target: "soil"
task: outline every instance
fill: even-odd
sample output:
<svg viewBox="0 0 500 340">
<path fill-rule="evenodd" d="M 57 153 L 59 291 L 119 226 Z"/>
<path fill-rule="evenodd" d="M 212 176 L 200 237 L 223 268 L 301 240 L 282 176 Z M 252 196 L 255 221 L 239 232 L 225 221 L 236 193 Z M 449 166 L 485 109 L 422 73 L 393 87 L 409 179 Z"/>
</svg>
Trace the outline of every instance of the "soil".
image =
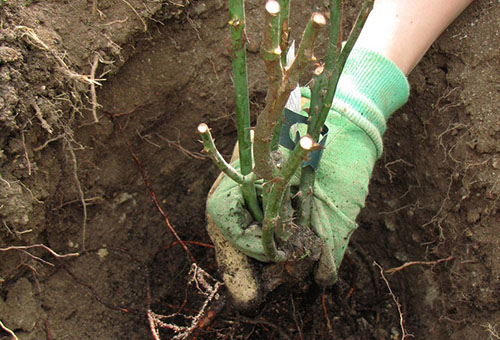
<svg viewBox="0 0 500 340">
<path fill-rule="evenodd" d="M 226 3 L 221 0 L 119 0 L 99 1 L 75 0 L 2 0 L 0 7 L 0 219 L 0 339 L 10 339 L 12 330 L 19 339 L 153 339 L 149 321 L 163 314 L 169 327 L 158 330 L 162 339 L 180 338 L 193 319 L 188 318 L 204 310 L 191 339 L 400 339 L 412 335 L 416 339 L 499 339 L 500 329 L 500 145 L 499 141 L 500 63 L 500 7 L 495 0 L 478 0 L 441 36 L 410 76 L 411 99 L 389 122 L 383 157 L 377 163 L 366 205 L 341 270 L 339 283 L 324 292 L 313 285 L 279 287 L 253 312 L 241 313 L 233 308 L 219 282 L 220 278 L 205 228 L 204 199 L 218 171 L 200 152 L 201 147 L 194 132 L 198 123 L 207 122 L 222 153 L 229 155 L 235 140 L 234 107 L 229 58 Z M 251 108 L 255 119 L 265 96 L 265 70 L 258 54 L 262 10 L 260 1 L 247 1 Z M 313 5 L 310 1 L 292 3 L 292 36 L 299 37 Z M 345 2 L 346 33 L 357 11 L 355 0 Z M 193 266 L 172 231 L 185 241 L 198 266 Z"/>
</svg>

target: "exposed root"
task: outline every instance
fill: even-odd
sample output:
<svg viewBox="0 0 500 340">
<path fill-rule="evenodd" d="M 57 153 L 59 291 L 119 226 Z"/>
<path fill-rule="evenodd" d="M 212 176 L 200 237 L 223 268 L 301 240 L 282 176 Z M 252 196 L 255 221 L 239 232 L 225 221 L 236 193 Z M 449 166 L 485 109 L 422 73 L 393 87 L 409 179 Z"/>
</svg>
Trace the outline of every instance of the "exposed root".
<svg viewBox="0 0 500 340">
<path fill-rule="evenodd" d="M 269 321 L 261 319 L 252 319 L 242 316 L 238 316 L 237 320 L 244 323 L 255 325 L 263 325 L 273 329 L 277 331 L 282 339 L 289 340 L 291 339 L 289 335 L 280 327 L 277 325 Z"/>
<path fill-rule="evenodd" d="M 447 262 L 453 260 L 454 258 L 453 256 L 449 256 L 449 257 L 441 259 L 434 261 L 413 261 L 407 262 L 400 266 L 386 270 L 384 271 L 389 274 L 393 274 L 403 269 L 413 265 L 429 265 L 433 266 L 439 263 L 443 262 Z"/>
<path fill-rule="evenodd" d="M 92 110 L 94 118 L 94 122 L 98 122 L 96 110 L 99 106 L 97 100 L 95 86 L 102 86 L 101 81 L 106 80 L 102 78 L 96 78 L 95 74 L 100 60 L 97 53 L 92 64 L 90 75 L 85 75 L 79 74 L 73 71 L 68 65 L 65 60 L 65 54 L 59 52 L 52 48 L 42 40 L 39 38 L 34 29 L 24 26 L 16 26 L 16 28 L 22 32 L 22 36 L 27 38 L 28 43 L 42 50 L 47 52 L 56 60 L 60 67 L 63 74 L 70 79 L 90 86 L 90 90 Z M 44 129 L 50 134 L 52 133 L 52 129 L 43 118 L 40 108 L 34 103 L 32 103 L 37 117 L 40 121 Z M 71 92 L 74 100 L 80 101 L 80 97 L 77 90 Z M 73 108 L 77 109 L 71 100 Z"/>
<path fill-rule="evenodd" d="M 50 248 L 42 244 L 33 244 L 35 245 L 23 246 L 10 246 L 6 248 L 0 248 L 0 252 L 4 252 L 13 250 L 20 251 L 24 253 L 32 258 L 45 264 L 50 266 L 54 266 L 55 265 L 51 263 L 42 259 L 41 258 L 30 253 L 26 250 L 37 248 L 42 248 L 47 251 L 52 255 L 57 258 L 61 258 L 76 257 L 80 255 L 79 253 L 59 254 L 54 251 Z"/>
<path fill-rule="evenodd" d="M 82 75 L 72 71 L 64 60 L 64 55 L 62 56 L 57 52 L 53 49 L 48 46 L 45 42 L 40 39 L 33 29 L 25 26 L 17 26 L 15 27 L 24 33 L 22 35 L 27 37 L 29 42 L 40 49 L 49 52 L 57 61 L 61 67 L 65 75 L 72 79 L 88 84 L 93 84 L 102 85 L 97 81 L 103 79 L 93 79 L 93 81 L 89 75 Z"/>
<path fill-rule="evenodd" d="M 73 164 L 73 174 L 75 182 L 76 187 L 79 194 L 80 201 L 82 205 L 83 212 L 82 223 L 82 250 L 85 250 L 86 237 L 87 223 L 87 205 L 84 193 L 77 173 L 78 169 L 78 165 L 76 156 L 73 148 L 69 140 L 66 140 L 67 148 L 72 160 Z"/>
<path fill-rule="evenodd" d="M 104 198 L 100 196 L 95 196 L 97 197 L 85 198 L 85 201 L 87 205 L 87 206 L 95 204 L 99 204 L 99 202 L 104 202 L 105 200 Z M 72 200 L 61 203 L 60 205 L 53 208 L 52 207 L 52 211 L 58 210 L 68 205 L 70 205 L 77 202 L 81 203 L 81 199 L 74 199 L 76 200 Z"/>
<path fill-rule="evenodd" d="M 95 124 L 96 123 L 100 122 L 97 116 L 97 109 L 99 105 L 97 101 L 97 98 L 95 86 L 96 85 L 95 78 L 95 73 L 97 69 L 99 62 L 99 54 L 95 54 L 94 59 L 91 70 L 90 77 L 91 82 L 90 83 L 91 100 L 92 108 L 92 112 Z"/>
<path fill-rule="evenodd" d="M 139 158 L 132 147 L 130 142 L 125 135 L 122 126 L 114 115 L 110 115 L 114 123 L 122 134 L 122 136 L 134 161 L 143 180 L 150 194 L 154 204 L 158 211 L 162 216 L 166 225 L 176 239 L 182 247 L 190 259 L 192 263 L 197 263 L 194 257 L 189 250 L 186 245 L 179 236 L 177 232 L 171 224 L 170 220 L 166 214 L 161 206 L 156 194 L 147 176 L 143 166 Z"/>
<path fill-rule="evenodd" d="M 393 300 L 396 305 L 399 314 L 400 320 L 400 327 L 402 332 L 401 336 L 401 340 L 404 340 L 409 337 L 414 337 L 413 335 L 406 332 L 404 325 L 405 322 L 401 306 L 402 307 L 397 298 L 393 292 L 389 283 L 384 274 L 384 270 L 378 263 L 374 261 L 373 264 L 379 268 L 381 277 L 385 283 Z"/>
<path fill-rule="evenodd" d="M 137 16 L 143 25 L 144 32 L 146 32 L 148 28 L 147 25 L 147 24 L 144 19 L 140 16 L 136 9 L 126 0 L 121 0 L 130 7 Z"/>
<path fill-rule="evenodd" d="M 189 158 L 198 159 L 206 159 L 207 155 L 198 152 L 194 152 L 187 149 L 182 146 L 179 141 L 179 138 L 175 141 L 170 140 L 164 137 L 157 133 L 156 135 L 161 139 L 166 142 L 169 147 L 172 147 L 178 150 L 183 153 L 183 154 Z"/>
<path fill-rule="evenodd" d="M 119 23 L 126 23 L 124 22 L 128 21 L 129 17 L 127 15 L 125 18 L 120 20 L 121 19 L 114 20 L 110 22 L 107 23 L 99 24 L 99 26 L 109 26 Z"/>
<path fill-rule="evenodd" d="M 46 130 L 49 135 L 50 135 L 53 133 L 53 129 L 48 122 L 44 119 L 43 114 L 40 108 L 36 102 L 34 100 L 31 104 L 35 111 L 35 115 L 40 122 L 43 129 Z"/>
<path fill-rule="evenodd" d="M 441 224 L 442 221 L 446 219 L 447 214 L 444 214 L 444 216 L 441 216 L 441 214 L 445 209 L 446 204 L 450 199 L 450 194 L 452 186 L 454 182 L 453 178 L 451 175 L 447 190 L 445 198 L 443 199 L 439 208 L 435 215 L 427 222 L 420 227 L 424 228 L 428 225 L 435 223 L 439 230 L 439 238 L 442 242 L 446 239 L 444 235 L 443 228 Z"/>
<path fill-rule="evenodd" d="M 332 326 L 328 313 L 326 305 L 326 296 L 324 290 L 321 297 L 323 310 L 327 326 L 330 336 L 333 337 L 333 330 Z"/>
<path fill-rule="evenodd" d="M 393 175 L 396 173 L 390 169 L 390 166 L 398 163 L 402 163 L 410 167 L 414 168 L 415 166 L 415 165 L 402 159 L 397 159 L 397 160 L 386 163 L 384 166 L 388 173 L 390 183 L 393 183 Z"/>
<path fill-rule="evenodd" d="M 496 339 L 500 340 L 500 336 L 497 330 L 496 329 L 496 325 L 493 325 L 489 323 L 483 326 L 485 328 L 489 335 L 489 340 L 494 340 Z"/>
<path fill-rule="evenodd" d="M 31 176 L 32 174 L 32 169 L 31 164 L 28 153 L 26 145 L 24 131 L 21 131 L 21 139 L 24 150 L 24 154 L 27 164 L 28 171 L 28 175 Z"/>
<path fill-rule="evenodd" d="M 460 87 L 456 87 L 449 90 L 442 96 L 437 99 L 435 105 L 434 103 L 434 108 L 436 109 L 438 113 L 442 113 L 453 107 L 457 107 L 463 104 L 462 100 L 456 103 L 450 103 L 442 105 L 441 106 L 441 101 L 448 100 L 448 98 Z"/>
<path fill-rule="evenodd" d="M 452 159 L 451 155 L 451 151 L 455 148 L 456 144 L 448 149 L 446 147 L 443 140 L 446 135 L 455 131 L 460 130 L 458 129 L 468 128 L 468 126 L 464 124 L 459 122 L 457 123 L 450 122 L 448 126 L 445 131 L 441 132 L 437 137 L 440 146 L 442 147 L 443 151 L 443 161 L 444 163 L 449 155 Z"/>
<path fill-rule="evenodd" d="M 155 340 L 161 340 L 159 333 L 159 328 L 164 328 L 170 330 L 175 334 L 171 339 L 174 340 L 181 340 L 188 339 L 191 334 L 199 327 L 202 327 L 205 323 L 203 322 L 205 313 L 211 302 L 219 299 L 218 291 L 223 284 L 215 279 L 194 263 L 192 263 L 189 274 L 191 277 L 187 285 L 194 285 L 200 295 L 204 296 L 205 298 L 203 303 L 196 315 L 179 315 L 179 313 L 175 313 L 170 315 L 160 315 L 153 312 L 148 307 L 147 316 L 151 332 Z M 167 321 L 180 316 L 189 321 L 187 326 L 180 326 L 172 322 Z"/>
<path fill-rule="evenodd" d="M 19 340 L 15 333 L 4 325 L 1 320 L 0 322 L 0 327 L 6 332 L 10 334 L 13 340 Z"/>
<path fill-rule="evenodd" d="M 292 308 L 292 314 L 297 330 L 299 337 L 300 340 L 304 340 L 302 332 L 303 324 L 302 317 L 301 319 L 299 314 L 300 322 L 300 326 L 299 324 L 296 312 L 295 301 L 294 303 L 293 295 L 290 295 L 291 304 Z"/>
<path fill-rule="evenodd" d="M 47 147 L 50 143 L 58 140 L 65 137 L 63 136 L 65 135 L 59 135 L 59 136 L 49 139 L 46 141 L 41 145 L 33 148 L 33 151 L 38 152 L 42 150 Z"/>
</svg>

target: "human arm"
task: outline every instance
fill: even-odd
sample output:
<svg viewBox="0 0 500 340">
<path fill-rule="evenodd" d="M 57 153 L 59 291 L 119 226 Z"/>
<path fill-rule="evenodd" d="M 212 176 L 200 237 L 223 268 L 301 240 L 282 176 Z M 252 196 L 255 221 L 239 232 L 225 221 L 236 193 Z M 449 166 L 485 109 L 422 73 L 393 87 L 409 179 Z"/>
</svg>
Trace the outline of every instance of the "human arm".
<svg viewBox="0 0 500 340">
<path fill-rule="evenodd" d="M 357 41 L 356 46 L 365 48 L 381 54 L 396 64 L 405 75 L 409 74 L 422 58 L 431 45 L 448 26 L 473 0 L 376 0 L 373 8 Z"/>
</svg>

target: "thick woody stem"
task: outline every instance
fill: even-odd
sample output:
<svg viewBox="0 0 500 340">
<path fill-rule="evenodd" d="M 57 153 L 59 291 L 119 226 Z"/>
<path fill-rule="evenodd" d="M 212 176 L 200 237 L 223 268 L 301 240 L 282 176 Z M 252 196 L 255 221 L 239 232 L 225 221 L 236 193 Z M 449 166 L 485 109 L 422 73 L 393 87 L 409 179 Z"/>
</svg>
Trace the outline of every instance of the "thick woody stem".
<svg viewBox="0 0 500 340">
<path fill-rule="evenodd" d="M 264 38 L 261 47 L 261 55 L 267 68 L 268 80 L 268 87 L 266 101 L 273 101 L 281 82 L 283 71 L 281 61 L 280 34 L 280 5 L 278 1 L 274 0 L 268 0 L 265 6 L 265 15 Z"/>
<path fill-rule="evenodd" d="M 278 170 L 271 156 L 271 146 L 274 133 L 279 117 L 269 117 L 269 112 L 278 95 L 279 89 L 282 83 L 283 73 L 283 67 L 281 61 L 280 34 L 281 33 L 280 22 L 280 5 L 278 1 L 274 0 L 268 0 L 265 6 L 265 17 L 264 38 L 261 47 L 261 55 L 266 66 L 268 77 L 268 88 L 266 98 L 266 107 L 259 116 L 257 123 L 254 142 L 255 165 L 254 172 L 259 176 L 267 180 L 269 180 L 276 176 Z M 268 128 L 271 123 L 272 127 Z M 261 128 L 265 125 L 265 129 Z"/>
<path fill-rule="evenodd" d="M 274 179 L 270 193 L 267 202 L 262 229 L 262 244 L 265 252 L 273 261 L 278 262 L 287 261 L 284 252 L 277 250 L 274 238 L 274 230 L 278 227 L 281 222 L 279 214 L 281 210 L 282 202 L 287 188 L 292 177 L 300 166 L 303 161 L 307 158 L 310 152 L 318 148 L 320 146 L 314 142 L 309 135 L 302 137 L 287 161 L 284 165 L 278 177 Z"/>
<path fill-rule="evenodd" d="M 315 60 L 313 53 L 313 47 L 320 29 L 326 25 L 326 18 L 320 13 L 313 13 L 303 35 L 296 58 L 288 70 L 285 71 L 285 74 L 277 91 L 276 95 L 272 96 L 274 100 L 266 100 L 266 106 L 258 118 L 255 133 L 254 145 L 255 163 L 254 173 L 266 180 L 270 180 L 277 175 L 278 170 L 272 158 L 271 149 L 272 139 L 276 124 L 280 118 L 289 96 L 291 92 L 295 87 L 300 77 L 308 63 Z"/>
<path fill-rule="evenodd" d="M 314 47 L 317 36 L 320 30 L 326 26 L 326 19 L 322 13 L 314 12 L 306 27 L 301 40 L 295 60 L 289 68 L 286 75 L 288 86 L 292 86 L 292 90 L 295 87 L 306 66 L 317 60 L 314 55 Z"/>
</svg>

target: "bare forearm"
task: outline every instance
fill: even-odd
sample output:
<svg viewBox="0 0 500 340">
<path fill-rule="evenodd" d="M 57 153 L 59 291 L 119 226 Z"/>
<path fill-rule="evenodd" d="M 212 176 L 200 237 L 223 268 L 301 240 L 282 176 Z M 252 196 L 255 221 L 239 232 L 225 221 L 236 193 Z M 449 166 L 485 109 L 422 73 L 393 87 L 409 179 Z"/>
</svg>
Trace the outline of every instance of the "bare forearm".
<svg viewBox="0 0 500 340">
<path fill-rule="evenodd" d="M 376 0 L 373 8 L 356 46 L 368 48 L 381 54 L 394 62 L 405 74 L 409 74 L 426 52 L 430 46 L 446 28 L 473 0 Z"/>
</svg>

